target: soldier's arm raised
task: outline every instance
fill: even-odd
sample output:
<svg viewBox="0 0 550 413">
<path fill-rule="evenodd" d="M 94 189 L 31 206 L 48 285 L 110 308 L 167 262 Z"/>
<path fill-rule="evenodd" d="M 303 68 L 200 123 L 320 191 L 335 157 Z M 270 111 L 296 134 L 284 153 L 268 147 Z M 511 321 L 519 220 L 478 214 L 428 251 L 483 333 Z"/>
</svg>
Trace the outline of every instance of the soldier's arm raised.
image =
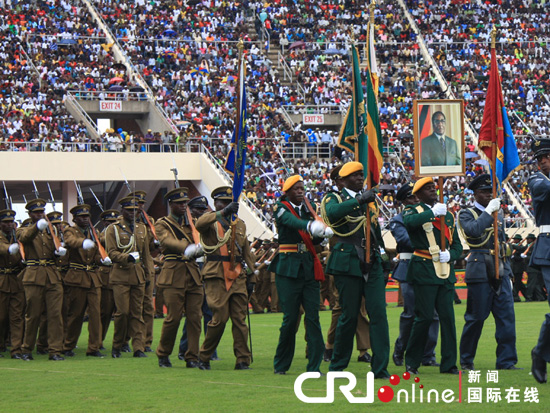
<svg viewBox="0 0 550 413">
<path fill-rule="evenodd" d="M 76 229 L 69 227 L 63 232 L 65 244 L 69 247 L 75 249 L 82 247 L 82 239 L 78 237 L 76 233 L 75 234 Z"/>
<path fill-rule="evenodd" d="M 145 241 L 146 241 L 142 252 L 141 255 L 144 269 L 146 273 L 147 278 L 152 279 L 154 279 L 149 277 L 154 277 L 155 272 L 154 267 L 154 263 L 150 252 L 149 245 L 150 240 L 149 239 L 149 234 L 150 233 L 146 232 L 146 237 Z"/>
<path fill-rule="evenodd" d="M 174 236 L 167 226 L 169 224 L 166 224 L 161 221 L 157 221 L 155 225 L 157 236 L 160 242 L 161 247 L 163 251 L 172 252 L 183 253 L 187 247 L 190 243 L 186 238 L 179 240 Z"/>
<path fill-rule="evenodd" d="M 197 230 L 201 233 L 206 233 L 210 229 L 212 224 L 222 217 L 221 211 L 217 212 L 213 211 L 204 214 L 195 222 L 195 226 Z"/>
<path fill-rule="evenodd" d="M 17 240 L 21 242 L 23 244 L 27 244 L 31 242 L 38 235 L 39 231 L 37 227 L 36 223 L 26 227 L 22 228 L 18 228 L 16 232 L 16 236 Z"/>
<path fill-rule="evenodd" d="M 479 215 L 476 220 L 474 216 L 468 209 L 459 211 L 459 219 L 458 221 L 460 226 L 464 232 L 468 237 L 479 238 L 485 233 L 485 229 L 489 227 L 493 224 L 493 217 L 484 211 L 483 213 Z"/>
</svg>

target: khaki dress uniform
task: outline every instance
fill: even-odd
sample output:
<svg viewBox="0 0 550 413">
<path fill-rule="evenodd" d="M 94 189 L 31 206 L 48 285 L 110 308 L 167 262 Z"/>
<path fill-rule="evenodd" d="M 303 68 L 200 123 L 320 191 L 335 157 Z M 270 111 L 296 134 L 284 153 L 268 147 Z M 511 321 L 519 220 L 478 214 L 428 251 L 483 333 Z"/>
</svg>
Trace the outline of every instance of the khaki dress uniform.
<svg viewBox="0 0 550 413">
<path fill-rule="evenodd" d="M 234 345 L 234 352 L 237 364 L 242 363 L 249 365 L 251 361 L 251 353 L 247 343 L 248 333 L 248 327 L 246 323 L 246 318 L 248 310 L 247 283 L 246 275 L 244 270 L 233 283 L 228 291 L 226 290 L 223 265 L 224 258 L 218 248 L 206 257 L 206 261 L 202 270 L 202 274 L 204 278 L 207 302 L 213 313 L 213 318 L 209 323 L 205 339 L 200 350 L 200 361 L 207 364 L 219 344 L 227 322 L 231 316 Z M 197 220 L 196 227 L 200 233 L 203 245 L 211 246 L 218 244 L 217 222 L 220 222 L 225 229 L 229 228 L 229 223 L 219 211 L 206 213 Z M 246 226 L 243 220 L 238 219 L 234 228 L 236 235 L 235 241 L 238 246 L 236 253 L 237 261 L 243 260 L 251 269 L 255 268 L 254 258 L 250 250 L 249 242 L 246 236 Z M 227 248 L 229 255 L 235 246 L 230 246 L 228 241 Z"/>
<path fill-rule="evenodd" d="M 134 352 L 144 351 L 143 333 L 144 329 L 144 323 L 142 313 L 145 283 L 155 271 L 149 249 L 149 240 L 147 230 L 144 224 L 136 222 L 134 229 L 132 223 L 122 217 L 106 229 L 106 251 L 113 263 L 110 275 L 110 282 L 112 286 L 116 308 L 114 319 L 115 329 L 113 339 L 113 353 L 119 351 L 125 341 L 127 334 L 131 338 Z M 124 198 L 120 201 L 123 208 L 136 206 L 135 198 L 128 201 Z M 138 262 L 134 262 L 130 256 L 131 252 L 139 252 L 140 258 Z"/>
<path fill-rule="evenodd" d="M 16 243 L 14 235 L 0 232 L 0 346 L 5 352 L 4 340 L 9 328 L 11 339 L 11 354 L 12 358 L 20 358 L 24 327 L 25 296 L 23 285 L 18 276 L 23 268 L 22 261 L 22 257 L 19 251 L 11 255 L 9 249 L 10 245 Z M 0 211 L 0 221 L 14 221 L 15 212 L 11 210 Z"/>
<path fill-rule="evenodd" d="M 21 275 L 26 297 L 25 331 L 21 353 L 30 355 L 35 345 L 40 319 L 45 307 L 47 316 L 48 350 L 50 357 L 59 356 L 63 348 L 63 322 L 62 317 L 63 289 L 61 276 L 56 267 L 54 241 L 48 229 L 41 231 L 37 228 L 37 223 L 33 223 L 26 227 L 17 229 L 17 237 L 24 247 L 26 260 L 26 267 Z M 29 202 L 26 206 L 28 211 L 43 211 L 47 201 L 40 199 L 36 199 Z"/>
<path fill-rule="evenodd" d="M 87 354 L 98 352 L 101 346 L 101 327 L 100 308 L 101 282 L 98 272 L 98 266 L 101 258 L 99 254 L 97 245 L 87 251 L 83 247 L 83 241 L 90 238 L 89 229 L 85 230 L 77 226 L 65 228 L 64 239 L 69 251 L 69 268 L 64 281 L 68 289 L 69 303 L 68 307 L 67 334 L 64 345 L 64 352 L 72 351 L 76 346 L 82 329 L 84 315 L 87 309 L 89 318 L 88 327 L 89 332 Z M 89 215 L 90 207 L 86 205 L 78 205 L 70 211 L 75 215 Z"/>
<path fill-rule="evenodd" d="M 194 259 L 185 258 L 184 253 L 189 245 L 193 244 L 192 231 L 185 219 L 180 222 L 176 216 L 170 215 L 158 220 L 155 225 L 156 230 L 164 257 L 164 264 L 158 278 L 158 286 L 163 289 L 164 300 L 167 308 L 167 316 L 163 323 L 160 341 L 156 351 L 158 357 L 166 357 L 172 353 L 183 313 L 185 313 L 187 326 L 188 348 L 185 354 L 185 362 L 198 362 L 200 337 L 201 331 L 202 305 L 204 298 L 204 293 L 202 283 L 202 277 L 198 266 Z"/>
<path fill-rule="evenodd" d="M 106 337 L 111 321 L 113 315 L 115 311 L 115 305 L 112 286 L 111 287 L 109 279 L 112 265 L 108 265 L 100 264 L 98 270 L 98 274 L 101 281 L 100 317 L 101 319 L 101 347 L 103 347 L 103 343 Z M 118 210 L 105 210 L 100 216 L 106 226 L 116 221 L 120 214 Z M 107 227 L 105 228 L 99 236 L 102 244 L 105 248 L 105 235 Z"/>
</svg>

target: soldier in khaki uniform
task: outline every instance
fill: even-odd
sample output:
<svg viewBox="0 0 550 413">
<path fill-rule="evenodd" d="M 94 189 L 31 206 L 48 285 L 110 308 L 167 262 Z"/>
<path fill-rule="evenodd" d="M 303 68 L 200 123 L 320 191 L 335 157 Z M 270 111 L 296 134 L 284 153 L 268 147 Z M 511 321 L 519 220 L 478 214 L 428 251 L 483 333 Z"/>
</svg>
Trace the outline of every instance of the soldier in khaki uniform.
<svg viewBox="0 0 550 413">
<path fill-rule="evenodd" d="M 154 287 L 155 272 L 153 271 L 150 276 L 145 282 L 145 289 L 143 303 L 143 317 L 145 329 L 143 333 L 144 339 L 145 352 L 152 352 L 153 331 L 155 310 L 153 297 Z M 152 217 L 148 216 L 144 209 L 147 193 L 142 190 L 138 190 L 129 194 L 128 196 L 136 197 L 140 208 L 139 215 L 136 215 L 136 219 L 145 225 L 147 229 L 150 243 L 150 252 L 152 253 L 159 248 L 159 241 L 154 238 L 152 231 L 145 217 L 148 218 L 152 225 L 154 225 L 154 220 Z"/>
<path fill-rule="evenodd" d="M 16 232 L 18 240 L 23 245 L 26 259 L 26 267 L 22 274 L 22 279 L 25 291 L 26 301 L 25 330 L 22 351 L 24 360 L 33 360 L 31 353 L 35 345 L 38 327 L 43 310 L 46 307 L 47 319 L 48 343 L 49 359 L 56 361 L 65 359 L 60 354 L 63 347 L 63 327 L 62 312 L 63 290 L 61 276 L 55 265 L 55 257 L 65 255 L 67 251 L 64 247 L 60 247 L 56 250 L 53 237 L 49 230 L 44 212 L 46 204 L 45 200 L 38 198 L 27 203 L 26 208 L 32 221 L 28 227 L 20 228 Z"/>
<path fill-rule="evenodd" d="M 98 274 L 97 267 L 101 260 L 96 243 L 92 239 L 90 227 L 90 205 L 82 204 L 74 207 L 70 210 L 75 226 L 66 228 L 64 232 L 64 238 L 69 254 L 69 269 L 64 280 L 68 293 L 69 300 L 68 307 L 67 333 L 64 345 L 64 355 L 71 357 L 75 355 L 73 351 L 77 343 L 82 330 L 83 320 L 86 309 L 89 317 L 88 326 L 89 335 L 86 356 L 105 357 L 99 350 L 101 343 L 100 294 L 101 281 Z"/>
<path fill-rule="evenodd" d="M 185 312 L 187 329 L 187 338 L 188 348 L 184 356 L 187 368 L 195 368 L 199 366 L 198 357 L 201 328 L 202 306 L 204 294 L 202 284 L 202 278 L 195 257 L 202 252 L 200 246 L 194 243 L 191 226 L 187 219 L 186 212 L 188 198 L 187 194 L 188 188 L 177 188 L 168 192 L 165 196 L 170 208 L 170 215 L 157 220 L 155 226 L 160 242 L 165 261 L 158 280 L 158 285 L 163 288 L 163 292 L 168 313 L 163 323 L 160 341 L 156 351 L 160 367 L 172 367 L 169 357 L 173 350 L 183 312 Z"/>
<path fill-rule="evenodd" d="M 15 238 L 15 222 L 14 224 L 15 211 L 8 209 L 0 211 L 0 346 L 5 349 L 4 342 L 8 327 L 11 334 L 11 358 L 16 359 L 21 359 L 21 347 L 23 338 L 24 320 L 25 298 L 22 281 L 17 277 L 23 268 L 20 247 Z"/>
<path fill-rule="evenodd" d="M 115 329 L 113 339 L 112 358 L 121 358 L 121 349 L 128 334 L 131 339 L 135 357 L 145 357 L 143 337 L 144 325 L 142 314 L 142 306 L 146 279 L 150 279 L 155 270 L 149 249 L 149 237 L 145 225 L 135 220 L 135 215 L 139 209 L 138 199 L 134 197 L 125 197 L 119 201 L 122 217 L 108 227 L 106 231 L 106 250 L 113 264 L 110 276 L 110 284 L 112 285 L 116 309 L 114 319 Z"/>
<path fill-rule="evenodd" d="M 209 324 L 204 341 L 200 350 L 199 369 L 210 370 L 210 359 L 222 337 L 227 321 L 231 316 L 234 345 L 234 353 L 237 357 L 235 369 L 240 370 L 248 369 L 251 361 L 251 353 L 247 345 L 248 331 L 246 320 L 248 309 L 247 280 L 246 273 L 243 266 L 241 273 L 231 284 L 229 291 L 226 287 L 226 274 L 223 267 L 229 263 L 231 251 L 236 248 L 235 255 L 237 263 L 245 262 L 251 269 L 255 268 L 255 264 L 246 235 L 246 224 L 239 218 L 231 231 L 236 231 L 235 245 L 230 245 L 229 239 L 224 243 L 218 241 L 218 237 L 223 237 L 228 231 L 232 215 L 237 214 L 239 205 L 237 202 L 232 202 L 232 189 L 228 187 L 221 187 L 214 190 L 211 195 L 214 201 L 216 211 L 206 213 L 197 220 L 196 227 L 201 234 L 202 246 L 208 254 L 202 272 L 205 282 L 205 289 L 208 305 L 212 309 L 213 317 Z M 253 287 L 255 280 L 255 274 L 248 281 L 248 288 Z"/>
<path fill-rule="evenodd" d="M 112 263 L 104 262 L 99 266 L 98 271 L 102 286 L 101 289 L 100 310 L 101 326 L 102 330 L 101 335 L 101 343 L 100 350 L 104 349 L 103 343 L 105 339 L 112 317 L 115 311 L 115 305 L 112 286 L 110 285 L 109 278 L 112 266 Z M 116 222 L 120 215 L 119 210 L 110 209 L 101 213 L 100 217 L 104 223 L 105 227 L 99 236 L 102 244 L 105 248 L 105 233 L 108 226 L 112 223 Z"/>
</svg>

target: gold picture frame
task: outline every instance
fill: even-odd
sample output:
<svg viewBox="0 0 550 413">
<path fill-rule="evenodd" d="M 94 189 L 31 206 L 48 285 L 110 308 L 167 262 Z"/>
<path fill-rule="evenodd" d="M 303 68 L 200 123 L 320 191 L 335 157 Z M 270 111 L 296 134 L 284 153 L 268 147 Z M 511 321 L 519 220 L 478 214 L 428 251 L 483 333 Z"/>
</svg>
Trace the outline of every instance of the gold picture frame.
<svg viewBox="0 0 550 413">
<path fill-rule="evenodd" d="M 464 114 L 464 100 L 449 100 L 439 99 L 437 100 L 414 100 L 413 105 L 415 171 L 416 177 L 435 176 L 456 176 L 465 175 L 465 163 Z"/>
</svg>

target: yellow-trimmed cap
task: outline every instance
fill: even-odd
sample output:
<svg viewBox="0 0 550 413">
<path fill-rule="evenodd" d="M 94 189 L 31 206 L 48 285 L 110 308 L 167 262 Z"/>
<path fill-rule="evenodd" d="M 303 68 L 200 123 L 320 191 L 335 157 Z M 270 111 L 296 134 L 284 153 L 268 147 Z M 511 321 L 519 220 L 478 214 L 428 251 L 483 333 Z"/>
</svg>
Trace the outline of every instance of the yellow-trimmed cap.
<svg viewBox="0 0 550 413">
<path fill-rule="evenodd" d="M 10 222 L 14 221 L 16 213 L 14 210 L 9 209 L 5 209 L 1 211 L 0 212 L 0 221 L 9 222 Z"/>
<path fill-rule="evenodd" d="M 70 211 L 73 216 L 89 216 L 90 214 L 91 209 L 90 205 L 84 204 L 83 204 L 73 207 Z"/>
<path fill-rule="evenodd" d="M 144 203 L 146 202 L 146 195 L 147 195 L 146 191 L 140 190 L 138 190 L 128 194 L 128 196 L 138 198 L 139 200 L 139 202 Z"/>
<path fill-rule="evenodd" d="M 223 187 L 216 188 L 211 194 L 211 198 L 215 200 L 227 200 L 232 201 L 233 199 L 232 188 L 228 186 L 221 186 Z"/>
<path fill-rule="evenodd" d="M 360 162 L 352 161 L 343 165 L 339 172 L 339 176 L 342 177 L 346 177 L 354 173 L 359 171 L 363 171 L 363 166 Z"/>
<path fill-rule="evenodd" d="M 132 196 L 128 196 L 119 200 L 118 202 L 122 208 L 127 209 L 138 209 L 140 200 L 137 198 Z"/>
<path fill-rule="evenodd" d="M 39 198 L 31 200 L 27 203 L 25 207 L 29 212 L 40 211 L 44 211 L 47 203 L 47 201 L 43 199 Z"/>
<path fill-rule="evenodd" d="M 49 220 L 52 224 L 57 224 L 62 222 L 62 219 L 63 213 L 62 213 L 58 211 L 52 211 L 46 215 Z"/>
<path fill-rule="evenodd" d="M 167 193 L 164 197 L 167 201 L 172 202 L 184 202 L 189 200 L 188 195 L 188 188 L 184 187 L 179 187 L 181 188 L 175 188 L 168 192 Z"/>
<path fill-rule="evenodd" d="M 432 177 L 426 177 L 419 179 L 414 185 L 414 186 L 412 190 L 412 194 L 414 194 L 419 191 L 422 187 L 429 183 L 434 183 L 434 181 Z"/>
<path fill-rule="evenodd" d="M 282 188 L 283 193 L 284 192 L 286 192 L 289 190 L 298 182 L 303 181 L 303 179 L 301 175 L 294 175 L 286 179 Z"/>
<path fill-rule="evenodd" d="M 101 213 L 100 218 L 105 221 L 116 221 L 120 214 L 121 213 L 117 210 L 113 209 L 108 209 L 110 210 L 105 210 L 105 211 Z"/>
</svg>

